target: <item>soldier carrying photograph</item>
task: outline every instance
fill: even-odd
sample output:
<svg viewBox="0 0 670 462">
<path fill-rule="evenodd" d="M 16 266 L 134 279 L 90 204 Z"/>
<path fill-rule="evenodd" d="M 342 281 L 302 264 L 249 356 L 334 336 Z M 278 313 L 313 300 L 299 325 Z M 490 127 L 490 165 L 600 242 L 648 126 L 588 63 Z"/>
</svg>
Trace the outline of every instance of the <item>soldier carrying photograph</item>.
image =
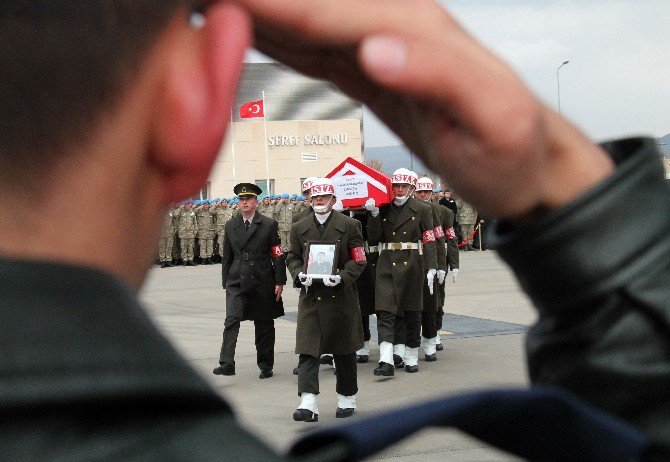
<svg viewBox="0 0 670 462">
<path fill-rule="evenodd" d="M 356 351 L 363 346 L 363 332 L 355 282 L 366 265 L 364 245 L 358 222 L 340 213 L 333 213 L 332 209 L 335 199 L 333 183 L 330 179 L 321 178 L 314 181 L 311 191 L 311 199 L 314 212 L 291 226 L 290 249 L 286 262 L 295 287 L 300 288 L 295 351 L 299 356 L 298 377 L 298 392 L 302 400 L 293 415 L 295 421 L 317 422 L 319 412 L 315 398 L 319 393 L 319 380 L 318 375 L 321 353 L 331 353 L 334 358 L 338 399 L 336 418 L 350 417 L 356 408 L 357 376 Z M 321 279 L 313 278 L 304 272 L 306 255 L 311 244 L 320 243 L 336 244 L 336 253 L 334 257 L 336 270 L 334 275 Z"/>
<path fill-rule="evenodd" d="M 286 282 L 286 271 L 277 222 L 256 212 L 257 196 L 262 193 L 259 187 L 250 183 L 239 183 L 234 188 L 234 193 L 238 195 L 241 213 L 227 222 L 225 229 L 222 257 L 222 284 L 226 294 L 226 313 L 219 364 L 212 372 L 217 375 L 235 375 L 235 351 L 241 320 L 254 320 L 257 363 L 260 370 L 259 379 L 273 377 L 275 333 L 274 320 L 284 314 L 282 298 L 283 287 Z"/>
</svg>

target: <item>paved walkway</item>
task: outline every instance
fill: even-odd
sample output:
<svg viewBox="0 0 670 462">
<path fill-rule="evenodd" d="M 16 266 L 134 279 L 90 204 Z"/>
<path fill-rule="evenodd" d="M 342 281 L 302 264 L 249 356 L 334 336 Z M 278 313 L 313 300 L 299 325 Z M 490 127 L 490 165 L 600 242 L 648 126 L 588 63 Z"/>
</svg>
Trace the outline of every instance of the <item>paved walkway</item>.
<svg viewBox="0 0 670 462">
<path fill-rule="evenodd" d="M 294 347 L 298 293 L 288 286 L 285 290 L 285 317 L 276 321 L 275 377 L 259 381 L 255 358 L 253 323 L 242 322 L 236 354 L 236 377 L 215 376 L 210 372 L 217 365 L 225 313 L 225 295 L 221 289 L 220 264 L 194 267 L 153 268 L 141 295 L 150 314 L 159 327 L 189 361 L 234 408 L 240 420 L 246 427 L 279 451 L 284 451 L 300 435 L 312 429 L 335 423 L 337 399 L 333 369 L 323 365 L 320 372 L 319 423 L 312 424 L 292 421 L 292 413 L 299 402 L 297 395 L 297 377 L 291 374 L 297 362 Z M 371 344 L 371 361 L 358 367 L 359 388 L 357 416 L 424 399 L 465 390 L 498 386 L 524 386 L 527 382 L 523 351 L 524 333 L 535 318 L 535 313 L 526 297 L 521 293 L 510 272 L 493 251 L 461 253 L 461 273 L 456 283 L 447 278 L 447 297 L 442 337 L 445 349 L 434 363 L 419 362 L 420 372 L 412 375 L 397 369 L 395 378 L 378 378 L 372 374 L 378 358 L 378 349 L 374 335 Z M 435 429 L 411 437 L 378 455 L 373 459 L 400 461 L 494 461 L 514 459 L 456 431 Z"/>
</svg>

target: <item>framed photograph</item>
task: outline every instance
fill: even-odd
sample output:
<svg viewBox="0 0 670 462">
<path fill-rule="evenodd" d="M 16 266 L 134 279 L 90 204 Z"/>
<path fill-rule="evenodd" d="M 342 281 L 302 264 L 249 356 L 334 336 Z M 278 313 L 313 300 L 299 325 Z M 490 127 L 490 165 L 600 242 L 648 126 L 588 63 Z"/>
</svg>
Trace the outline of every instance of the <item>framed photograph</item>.
<svg viewBox="0 0 670 462">
<path fill-rule="evenodd" d="M 314 242 L 309 242 L 305 248 L 303 259 L 304 263 L 303 271 L 307 276 L 315 279 L 328 277 L 336 274 L 337 270 L 337 259 L 339 242 Z"/>
</svg>

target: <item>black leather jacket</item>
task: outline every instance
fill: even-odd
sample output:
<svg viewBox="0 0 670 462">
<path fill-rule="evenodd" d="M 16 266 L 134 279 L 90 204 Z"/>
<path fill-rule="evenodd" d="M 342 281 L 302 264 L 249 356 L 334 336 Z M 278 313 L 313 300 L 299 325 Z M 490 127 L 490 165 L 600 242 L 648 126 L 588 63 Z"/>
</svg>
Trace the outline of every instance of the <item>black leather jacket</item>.
<svg viewBox="0 0 670 462">
<path fill-rule="evenodd" d="M 664 172 L 656 144 L 652 139 L 631 139 L 603 145 L 618 166 L 614 175 L 569 205 L 553 211 L 527 229 L 514 229 L 504 222 L 497 225 L 491 237 L 501 256 L 512 268 L 539 311 L 539 319 L 527 336 L 527 351 L 529 372 L 533 383 L 558 385 L 640 427 L 664 450 L 670 451 L 670 183 L 664 179 Z"/>
</svg>

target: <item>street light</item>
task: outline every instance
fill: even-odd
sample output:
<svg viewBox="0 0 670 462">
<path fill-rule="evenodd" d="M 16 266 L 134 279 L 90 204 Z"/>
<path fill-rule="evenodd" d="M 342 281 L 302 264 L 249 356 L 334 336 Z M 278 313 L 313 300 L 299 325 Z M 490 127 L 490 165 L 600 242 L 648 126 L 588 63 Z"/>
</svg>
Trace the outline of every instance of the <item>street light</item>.
<svg viewBox="0 0 670 462">
<path fill-rule="evenodd" d="M 570 61 L 566 60 L 556 69 L 557 79 L 557 86 L 558 102 L 558 106 L 559 114 L 561 114 L 560 92 L 560 87 L 559 70 L 565 65 L 569 63 L 569 62 Z"/>
</svg>

